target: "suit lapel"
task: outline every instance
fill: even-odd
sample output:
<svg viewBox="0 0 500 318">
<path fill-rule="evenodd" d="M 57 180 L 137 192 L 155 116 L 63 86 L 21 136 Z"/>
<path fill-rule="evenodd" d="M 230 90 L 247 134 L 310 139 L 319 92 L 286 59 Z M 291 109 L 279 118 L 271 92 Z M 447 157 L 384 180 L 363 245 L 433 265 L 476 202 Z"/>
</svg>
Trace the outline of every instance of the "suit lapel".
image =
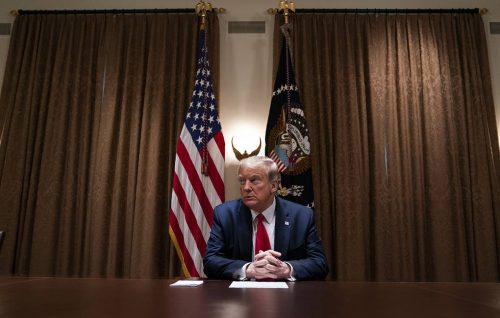
<svg viewBox="0 0 500 318">
<path fill-rule="evenodd" d="M 287 255 L 288 250 L 290 235 L 290 228 L 291 226 L 289 217 L 288 212 L 283 209 L 280 199 L 276 198 L 276 209 L 275 232 L 275 240 L 274 249 L 282 254 L 281 260 L 287 260 Z"/>
<path fill-rule="evenodd" d="M 252 250 L 253 246 L 252 235 L 253 233 L 251 211 L 240 201 L 239 213 L 238 220 L 238 238 L 239 249 L 241 253 L 241 257 L 243 260 L 252 261 Z"/>
</svg>

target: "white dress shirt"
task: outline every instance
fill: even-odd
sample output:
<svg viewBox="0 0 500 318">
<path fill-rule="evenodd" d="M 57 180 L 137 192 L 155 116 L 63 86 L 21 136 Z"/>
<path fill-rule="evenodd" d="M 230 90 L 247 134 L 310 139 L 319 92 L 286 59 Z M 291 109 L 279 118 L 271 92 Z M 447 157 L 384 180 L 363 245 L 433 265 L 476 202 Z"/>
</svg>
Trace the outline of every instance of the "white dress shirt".
<svg viewBox="0 0 500 318">
<path fill-rule="evenodd" d="M 275 232 L 275 219 L 276 213 L 275 214 L 276 201 L 274 197 L 272 204 L 266 209 L 262 213 L 265 219 L 263 223 L 269 238 L 271 249 L 274 250 Z M 252 216 L 253 235 L 252 236 L 252 258 L 255 258 L 255 241 L 256 237 L 258 220 L 257 221 L 257 216 L 259 213 L 251 209 L 250 209 Z M 246 263 L 241 269 L 240 276 L 240 280 L 246 280 L 246 269 L 250 263 Z M 293 276 L 293 267 L 288 262 L 284 262 L 290 267 L 290 277 L 287 279 L 290 281 L 295 281 L 295 278 Z"/>
</svg>

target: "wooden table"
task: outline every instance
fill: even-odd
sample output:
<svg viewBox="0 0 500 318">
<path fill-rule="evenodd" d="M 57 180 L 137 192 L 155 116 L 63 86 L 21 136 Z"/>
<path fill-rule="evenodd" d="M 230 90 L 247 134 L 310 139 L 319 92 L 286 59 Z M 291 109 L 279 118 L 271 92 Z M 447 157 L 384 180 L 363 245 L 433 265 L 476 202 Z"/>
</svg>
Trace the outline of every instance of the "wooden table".
<svg viewBox="0 0 500 318">
<path fill-rule="evenodd" d="M 305 282 L 288 283 L 289 289 L 229 289 L 230 281 L 206 281 L 200 287 L 169 287 L 173 280 L 107 279 L 29 278 L 0 277 L 0 317 L 198 317 L 236 318 L 243 317 L 384 317 L 500 317 L 500 284 L 490 283 L 367 283 Z"/>
</svg>

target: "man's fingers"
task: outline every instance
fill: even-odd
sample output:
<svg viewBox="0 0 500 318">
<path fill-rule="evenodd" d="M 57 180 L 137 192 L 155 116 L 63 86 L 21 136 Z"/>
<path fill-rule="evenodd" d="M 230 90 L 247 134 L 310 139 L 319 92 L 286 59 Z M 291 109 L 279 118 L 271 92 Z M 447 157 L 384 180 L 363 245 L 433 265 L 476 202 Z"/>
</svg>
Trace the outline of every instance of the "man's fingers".
<svg viewBox="0 0 500 318">
<path fill-rule="evenodd" d="M 266 251 L 258 251 L 260 252 L 255 255 L 255 260 L 259 260 L 266 257 L 272 257 L 277 258 L 281 257 L 281 253 L 273 250 L 268 250 Z"/>
<path fill-rule="evenodd" d="M 264 258 L 271 253 L 268 252 L 270 251 L 259 251 L 259 253 L 255 255 L 255 260 L 258 260 Z"/>
<path fill-rule="evenodd" d="M 263 267 L 269 264 L 278 267 L 282 266 L 283 262 L 273 257 L 266 257 L 266 258 L 259 260 L 254 261 L 252 264 L 254 264 L 255 267 Z"/>
<path fill-rule="evenodd" d="M 281 266 L 282 262 L 282 261 L 273 256 L 266 256 L 265 259 L 267 262 L 276 266 Z"/>
<path fill-rule="evenodd" d="M 269 264 L 269 261 L 266 259 L 260 259 L 262 260 L 257 260 L 253 262 L 254 266 L 257 267 L 263 267 L 268 264 Z"/>
<path fill-rule="evenodd" d="M 258 279 L 276 279 L 277 277 L 277 275 L 272 273 L 265 273 L 261 274 L 260 273 L 256 274 L 255 278 Z"/>
<path fill-rule="evenodd" d="M 269 270 L 265 267 L 256 267 L 255 270 L 256 275 L 261 275 L 269 273 Z"/>
<path fill-rule="evenodd" d="M 277 258 L 281 257 L 281 253 L 277 251 L 271 250 L 266 251 L 268 252 L 273 256 Z"/>
</svg>

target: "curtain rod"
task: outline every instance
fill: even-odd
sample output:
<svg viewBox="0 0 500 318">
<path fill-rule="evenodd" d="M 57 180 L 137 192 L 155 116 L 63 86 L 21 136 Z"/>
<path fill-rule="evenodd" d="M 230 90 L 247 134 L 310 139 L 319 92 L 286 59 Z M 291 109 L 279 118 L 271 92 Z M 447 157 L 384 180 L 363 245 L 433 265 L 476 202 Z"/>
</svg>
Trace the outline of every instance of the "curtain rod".
<svg viewBox="0 0 500 318">
<path fill-rule="evenodd" d="M 480 13 L 480 9 L 476 8 L 448 9 L 367 9 L 369 8 L 363 9 L 308 9 L 297 9 L 296 12 L 299 13 Z"/>
<path fill-rule="evenodd" d="M 13 10 L 9 13 L 14 16 L 19 15 L 55 14 L 134 14 L 157 13 L 191 13 L 196 11 L 190 8 L 179 8 L 177 9 L 106 9 L 84 10 Z M 478 13 L 485 14 L 489 11 L 485 8 L 481 9 L 476 8 L 470 9 L 401 9 L 353 9 L 355 8 L 345 9 L 336 8 L 328 9 L 319 9 L 309 8 L 307 9 L 297 9 L 296 13 Z M 225 8 L 216 8 L 218 13 L 225 13 Z M 271 14 L 276 13 L 277 9 L 271 8 L 267 11 Z"/>
<path fill-rule="evenodd" d="M 10 12 L 12 16 L 19 15 L 28 15 L 51 14 L 62 14 L 60 15 L 69 14 L 136 14 L 159 13 L 195 13 L 195 9 L 187 8 L 178 8 L 176 9 L 99 9 L 91 10 L 93 9 L 85 10 L 13 10 Z M 213 8 L 219 13 L 224 13 L 226 10 L 223 8 Z"/>
<path fill-rule="evenodd" d="M 295 12 L 298 13 L 389 13 L 387 14 L 396 13 L 462 13 L 460 14 L 469 13 L 479 13 L 483 15 L 487 13 L 488 9 L 484 8 L 480 9 L 476 8 L 448 9 L 385 9 L 351 8 L 347 9 L 337 8 L 333 8 L 329 9 L 325 8 L 305 8 L 303 9 L 296 9 Z M 270 14 L 277 14 L 278 9 L 274 8 L 270 8 L 266 11 Z"/>
</svg>

